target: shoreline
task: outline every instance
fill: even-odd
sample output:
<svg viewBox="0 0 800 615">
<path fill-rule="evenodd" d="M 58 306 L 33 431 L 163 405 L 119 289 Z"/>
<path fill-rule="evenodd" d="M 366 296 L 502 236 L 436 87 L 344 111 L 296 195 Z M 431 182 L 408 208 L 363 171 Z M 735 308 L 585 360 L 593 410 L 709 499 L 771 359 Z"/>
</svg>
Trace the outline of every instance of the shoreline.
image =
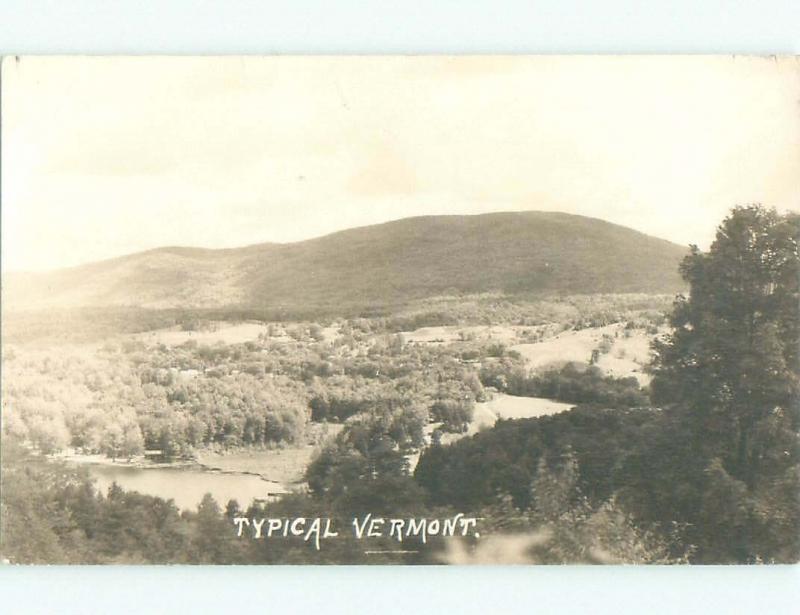
<svg viewBox="0 0 800 615">
<path fill-rule="evenodd" d="M 157 462 L 149 461 L 141 456 L 132 457 L 130 460 L 112 459 L 99 454 L 61 453 L 45 455 L 50 460 L 83 465 L 90 465 L 119 468 L 130 468 L 142 470 L 157 470 L 161 469 L 186 470 L 193 470 L 217 474 L 241 476 L 254 476 L 265 482 L 287 488 L 285 484 L 255 471 L 241 470 L 226 470 L 222 468 L 209 465 L 197 460 L 178 460 L 171 462 Z"/>
</svg>

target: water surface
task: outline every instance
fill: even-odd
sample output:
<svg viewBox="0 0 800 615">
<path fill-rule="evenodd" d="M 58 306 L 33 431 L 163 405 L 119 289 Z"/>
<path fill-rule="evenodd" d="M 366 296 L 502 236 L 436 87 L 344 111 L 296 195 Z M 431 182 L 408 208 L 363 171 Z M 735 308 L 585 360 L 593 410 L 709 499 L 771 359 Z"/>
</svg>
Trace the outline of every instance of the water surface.
<svg viewBox="0 0 800 615">
<path fill-rule="evenodd" d="M 223 509 L 229 500 L 235 499 L 243 509 L 256 498 L 266 498 L 270 495 L 284 491 L 283 486 L 264 480 L 256 475 L 221 473 L 199 468 L 147 468 L 112 465 L 90 464 L 88 468 L 90 475 L 95 481 L 97 487 L 104 495 L 114 481 L 126 491 L 137 491 L 143 494 L 159 497 L 166 500 L 173 499 L 178 507 L 185 510 L 194 510 L 206 493 L 210 493 Z"/>
</svg>

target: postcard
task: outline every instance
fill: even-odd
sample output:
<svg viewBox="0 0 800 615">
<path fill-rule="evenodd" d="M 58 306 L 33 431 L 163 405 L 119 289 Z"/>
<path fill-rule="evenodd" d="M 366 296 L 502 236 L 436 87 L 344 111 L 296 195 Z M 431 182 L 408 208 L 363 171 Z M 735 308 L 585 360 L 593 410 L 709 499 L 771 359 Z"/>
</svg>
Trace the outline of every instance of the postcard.
<svg viewBox="0 0 800 615">
<path fill-rule="evenodd" d="M 0 480 L 0 560 L 6 564 L 774 564 L 800 561 L 800 64 L 796 57 L 687 56 L 11 57 L 2 62 L 2 388 Z"/>
</svg>

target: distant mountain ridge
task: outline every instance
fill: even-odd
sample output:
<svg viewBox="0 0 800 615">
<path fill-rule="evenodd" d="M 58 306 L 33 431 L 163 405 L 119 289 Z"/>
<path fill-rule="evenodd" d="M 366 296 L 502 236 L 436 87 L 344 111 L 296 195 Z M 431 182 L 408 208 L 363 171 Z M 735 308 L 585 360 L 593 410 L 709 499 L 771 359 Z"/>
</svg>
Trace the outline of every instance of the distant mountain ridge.
<svg viewBox="0 0 800 615">
<path fill-rule="evenodd" d="M 341 231 L 326 236 L 289 244 L 265 244 L 229 249 L 165 247 L 62 270 L 43 273 L 9 274 L 3 278 L 3 300 L 6 311 L 47 308 L 123 306 L 154 308 L 216 308 L 230 306 L 277 308 L 389 305 L 443 294 L 484 292 L 562 294 L 625 293 L 629 292 L 670 293 L 685 288 L 677 268 L 687 248 L 597 219 L 561 213 L 529 211 L 461 216 L 423 216 Z"/>
</svg>

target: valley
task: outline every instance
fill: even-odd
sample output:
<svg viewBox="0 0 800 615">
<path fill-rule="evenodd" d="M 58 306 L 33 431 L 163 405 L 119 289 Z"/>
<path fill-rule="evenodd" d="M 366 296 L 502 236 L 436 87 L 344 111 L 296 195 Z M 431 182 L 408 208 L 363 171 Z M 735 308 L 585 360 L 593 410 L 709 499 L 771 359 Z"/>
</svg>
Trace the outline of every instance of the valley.
<svg viewBox="0 0 800 615">
<path fill-rule="evenodd" d="M 491 386 L 486 370 L 498 366 L 508 376 L 540 372 L 570 364 L 589 365 L 594 350 L 608 345 L 596 364 L 611 376 L 642 378 L 651 326 L 666 298 L 637 295 L 618 295 L 524 302 L 492 295 L 461 298 L 433 298 L 395 316 L 314 321 L 209 320 L 190 316 L 176 325 L 130 334 L 115 334 L 93 343 L 62 343 L 43 349 L 41 341 L 8 345 L 3 395 L 6 430 L 27 439 L 35 449 L 87 467 L 103 491 L 116 479 L 124 487 L 163 497 L 165 489 L 155 477 L 165 472 L 165 484 L 182 483 L 180 506 L 208 491 L 222 499 L 234 492 L 221 487 L 227 481 L 241 485 L 237 501 L 243 506 L 275 494 L 307 491 L 307 470 L 322 451 L 340 446 L 344 435 L 380 416 L 405 434 L 398 445 L 412 472 L 422 452 L 435 441 L 448 444 L 490 428 L 499 420 L 545 416 L 570 409 L 573 403 L 505 392 L 503 385 Z M 404 323 L 435 321 L 443 307 L 460 314 L 461 324 L 431 325 L 405 330 Z M 475 324 L 494 308 L 498 313 L 496 324 Z M 49 392 L 38 404 L 35 390 Z M 399 405 L 387 415 L 384 404 Z"/>
</svg>

